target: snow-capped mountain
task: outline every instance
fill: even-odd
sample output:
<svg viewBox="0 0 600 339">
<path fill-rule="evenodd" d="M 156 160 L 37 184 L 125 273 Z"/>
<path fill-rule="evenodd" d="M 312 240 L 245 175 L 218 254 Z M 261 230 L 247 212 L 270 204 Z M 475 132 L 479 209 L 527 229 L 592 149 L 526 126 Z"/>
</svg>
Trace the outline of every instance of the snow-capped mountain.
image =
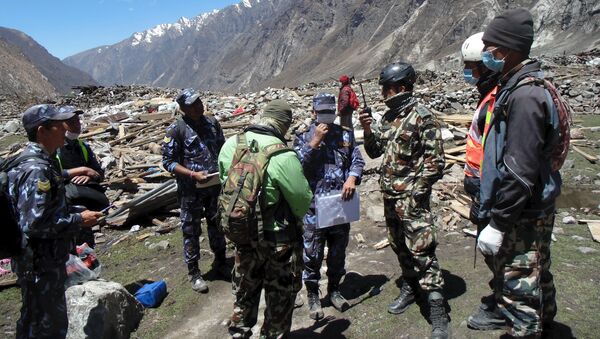
<svg viewBox="0 0 600 339">
<path fill-rule="evenodd" d="M 600 44 L 600 2 L 593 0 L 485 0 L 478 1 L 456 0 L 334 0 L 320 1 L 298 0 L 244 0 L 237 4 L 191 18 L 182 18 L 175 23 L 159 25 L 143 32 L 134 33 L 131 37 L 114 45 L 95 48 L 67 58 L 64 62 L 87 72 L 103 84 L 145 84 L 161 86 L 230 90 L 251 89 L 268 86 L 292 86 L 312 81 L 322 81 L 346 72 L 360 76 L 374 76 L 385 62 L 402 59 L 421 66 L 434 67 L 457 67 L 457 51 L 466 37 L 482 29 L 493 17 L 507 8 L 522 6 L 529 8 L 534 15 L 536 35 L 534 53 L 559 54 L 592 48 Z"/>
</svg>

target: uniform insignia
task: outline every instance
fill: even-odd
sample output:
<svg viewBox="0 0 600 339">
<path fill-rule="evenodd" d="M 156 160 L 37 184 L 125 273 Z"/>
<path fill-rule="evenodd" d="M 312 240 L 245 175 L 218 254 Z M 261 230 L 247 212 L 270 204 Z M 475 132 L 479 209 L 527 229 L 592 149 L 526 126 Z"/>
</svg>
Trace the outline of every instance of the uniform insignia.
<svg viewBox="0 0 600 339">
<path fill-rule="evenodd" d="M 171 137 L 167 136 L 165 136 L 163 140 L 164 143 L 170 143 L 172 139 Z"/>
<path fill-rule="evenodd" d="M 50 190 L 51 186 L 51 184 L 49 180 L 38 180 L 38 181 L 37 185 L 39 190 L 43 192 L 47 192 Z"/>
</svg>

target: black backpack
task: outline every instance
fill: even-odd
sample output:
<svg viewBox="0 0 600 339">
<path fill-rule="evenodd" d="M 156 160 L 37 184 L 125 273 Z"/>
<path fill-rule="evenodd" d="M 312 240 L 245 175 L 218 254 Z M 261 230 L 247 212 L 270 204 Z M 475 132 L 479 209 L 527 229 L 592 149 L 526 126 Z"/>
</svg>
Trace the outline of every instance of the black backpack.
<svg viewBox="0 0 600 339">
<path fill-rule="evenodd" d="M 23 233 L 13 212 L 12 204 L 8 189 L 8 172 L 13 168 L 17 166 L 22 162 L 33 158 L 42 159 L 38 156 L 30 154 L 31 155 L 21 155 L 7 159 L 0 159 L 0 213 L 3 217 L 3 220 L 0 224 L 0 259 L 18 256 L 22 251 Z"/>
</svg>

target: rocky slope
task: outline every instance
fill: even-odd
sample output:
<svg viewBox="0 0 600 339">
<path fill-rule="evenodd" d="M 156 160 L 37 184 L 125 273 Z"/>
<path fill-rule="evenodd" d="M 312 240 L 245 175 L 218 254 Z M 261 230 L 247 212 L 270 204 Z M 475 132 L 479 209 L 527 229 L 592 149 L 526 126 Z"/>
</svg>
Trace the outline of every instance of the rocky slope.
<svg viewBox="0 0 600 339">
<path fill-rule="evenodd" d="M 25 33 L 14 29 L 0 27 L 0 38 L 19 49 L 20 51 L 45 77 L 59 93 L 66 93 L 70 91 L 72 86 L 79 85 L 93 85 L 97 83 L 91 76 L 80 70 L 62 63 L 61 60 L 51 55 L 46 49 Z"/>
<path fill-rule="evenodd" d="M 246 0 L 238 4 L 190 19 L 182 18 L 177 23 L 160 25 L 146 31 L 133 34 L 130 38 L 111 46 L 103 46 L 66 58 L 64 62 L 87 72 L 103 84 L 144 84 L 156 86 L 181 87 L 191 86 L 206 89 L 219 89 L 232 91 L 262 88 L 268 86 L 293 86 L 312 81 L 320 82 L 344 72 L 362 77 L 375 76 L 382 65 L 392 60 L 402 59 L 431 68 L 458 68 L 458 49 L 463 40 L 471 34 L 481 30 L 498 13 L 509 7 L 522 6 L 530 8 L 535 18 L 536 41 L 534 53 L 559 54 L 587 49 L 598 45 L 600 3 L 592 0 L 483 0 L 479 1 L 403 0 L 331 0 L 324 2 L 301 0 Z"/>
<path fill-rule="evenodd" d="M 56 90 L 48 81 L 21 51 L 20 49 L 0 38 L 0 78 L 0 110 L 4 111 L 6 102 L 11 102 L 11 105 L 19 102 L 26 103 L 31 97 L 42 98 L 56 96 Z"/>
</svg>

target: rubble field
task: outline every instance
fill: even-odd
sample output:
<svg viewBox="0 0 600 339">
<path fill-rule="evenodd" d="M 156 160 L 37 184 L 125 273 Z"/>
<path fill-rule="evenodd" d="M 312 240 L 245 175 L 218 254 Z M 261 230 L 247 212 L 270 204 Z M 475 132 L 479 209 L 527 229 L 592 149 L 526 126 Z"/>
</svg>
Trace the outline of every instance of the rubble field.
<svg viewBox="0 0 600 339">
<path fill-rule="evenodd" d="M 107 197 L 118 207 L 107 217 L 105 225 L 96 228 L 97 250 L 102 267 L 102 278 L 118 282 L 131 289 L 143 281 L 167 280 L 169 294 L 158 309 L 147 309 L 134 337 L 143 338 L 225 337 L 233 300 L 230 282 L 215 279 L 209 268 L 212 258 L 207 239 L 201 241 L 202 255 L 201 266 L 209 281 L 210 293 L 198 294 L 191 290 L 182 257 L 182 245 L 174 178 L 162 166 L 160 145 L 166 129 L 179 114 L 174 98 L 180 90 L 138 86 L 80 87 L 72 95 L 59 98 L 56 104 L 70 104 L 84 109 L 82 138 L 89 142 L 106 172 Z M 570 56 L 543 57 L 544 69 L 574 110 L 571 152 L 562 170 L 563 192 L 559 199 L 553 246 L 553 272 L 556 280 L 558 308 L 556 338 L 594 338 L 597 330 L 592 316 L 600 306 L 597 290 L 600 286 L 600 245 L 593 240 L 586 221 L 600 220 L 600 50 Z M 466 319 L 476 308 L 481 296 L 488 294 L 487 281 L 491 276 L 480 255 L 474 259 L 474 227 L 467 219 L 470 200 L 462 188 L 465 139 L 478 98 L 478 92 L 463 81 L 461 72 L 420 72 L 415 95 L 441 119 L 447 164 L 445 177 L 434 186 L 432 205 L 439 238 L 438 256 L 445 275 L 453 335 L 457 338 L 481 338 L 490 334 L 466 329 Z M 383 215 L 383 204 L 377 181 L 380 159 L 369 159 L 363 149 L 366 165 L 363 181 L 359 188 L 361 203 L 361 220 L 352 225 L 346 267 L 348 271 L 342 286 L 343 295 L 352 300 L 352 307 L 343 314 L 325 306 L 325 319 L 315 322 L 309 319 L 306 304 L 294 312 L 293 338 L 365 338 L 386 337 L 405 338 L 428 337 L 430 328 L 419 307 L 412 307 L 404 315 L 396 316 L 386 313 L 387 304 L 397 295 L 396 281 L 400 273 L 397 259 L 387 244 Z M 254 121 L 266 103 L 274 99 L 286 99 L 294 108 L 294 123 L 288 136 L 291 141 L 294 132 L 304 130 L 311 122 L 311 97 L 318 92 L 338 93 L 337 83 L 331 82 L 284 89 L 268 88 L 258 92 L 229 94 L 212 92 L 201 92 L 207 111 L 219 120 L 226 136 L 232 136 Z M 18 152 L 26 142 L 18 114 L 26 108 L 22 104 L 0 100 L 0 156 L 9 156 Z M 0 336 L 13 337 L 20 304 L 20 289 L 9 284 L 0 291 Z M 367 104 L 373 108 L 375 119 L 380 118 L 385 109 L 376 79 L 357 79 L 353 87 L 362 103 L 359 82 L 364 89 Z M 362 141 L 362 130 L 355 119 L 356 140 Z M 322 299 L 326 294 L 326 276 L 322 275 Z"/>
</svg>

